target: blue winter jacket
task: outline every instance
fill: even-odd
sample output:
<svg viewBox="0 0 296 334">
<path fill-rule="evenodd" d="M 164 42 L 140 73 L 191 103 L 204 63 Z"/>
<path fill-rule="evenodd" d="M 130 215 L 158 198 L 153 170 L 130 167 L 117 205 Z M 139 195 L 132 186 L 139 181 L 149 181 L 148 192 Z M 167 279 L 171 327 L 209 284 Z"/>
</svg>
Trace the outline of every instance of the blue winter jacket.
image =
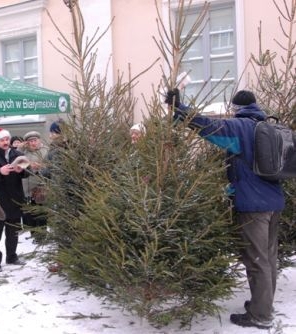
<svg viewBox="0 0 296 334">
<path fill-rule="evenodd" d="M 279 182 L 273 182 L 267 181 L 254 174 L 252 170 L 254 145 L 254 129 L 257 121 L 266 119 L 266 114 L 260 109 L 256 103 L 247 106 L 243 107 L 236 113 L 234 118 L 226 119 L 215 119 L 206 117 L 199 114 L 195 115 L 189 123 L 189 127 L 193 129 L 196 128 L 200 129 L 199 135 L 221 148 L 226 149 L 227 155 L 227 165 L 228 163 L 227 173 L 228 179 L 234 192 L 234 207 L 237 212 L 256 212 L 283 211 L 285 203 L 283 191 Z M 174 116 L 175 120 L 184 111 L 189 110 L 186 106 L 180 105 Z"/>
</svg>

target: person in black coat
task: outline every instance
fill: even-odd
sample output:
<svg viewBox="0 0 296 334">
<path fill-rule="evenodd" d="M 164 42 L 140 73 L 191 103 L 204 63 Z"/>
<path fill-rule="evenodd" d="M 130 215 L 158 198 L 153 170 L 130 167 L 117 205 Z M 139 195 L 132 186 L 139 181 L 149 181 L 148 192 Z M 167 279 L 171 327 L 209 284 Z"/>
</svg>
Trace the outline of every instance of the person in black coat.
<svg viewBox="0 0 296 334">
<path fill-rule="evenodd" d="M 5 213 L 6 219 L 4 220 L 0 220 L 0 240 L 5 227 L 5 234 L 6 238 L 5 242 L 6 252 L 6 263 L 8 264 L 21 265 L 26 264 L 18 258 L 16 251 L 18 242 L 18 233 L 21 228 L 21 222 L 22 212 L 21 208 L 24 201 L 24 194 L 22 182 L 22 178 L 26 177 L 30 174 L 23 169 L 29 166 L 26 163 L 26 159 L 24 158 L 22 163 L 16 164 L 13 163 L 17 157 L 24 155 L 15 149 L 10 147 L 10 141 L 11 137 L 10 132 L 4 129 L 0 129 L 0 204 Z M 0 271 L 1 267 L 2 254 L 0 251 Z"/>
</svg>

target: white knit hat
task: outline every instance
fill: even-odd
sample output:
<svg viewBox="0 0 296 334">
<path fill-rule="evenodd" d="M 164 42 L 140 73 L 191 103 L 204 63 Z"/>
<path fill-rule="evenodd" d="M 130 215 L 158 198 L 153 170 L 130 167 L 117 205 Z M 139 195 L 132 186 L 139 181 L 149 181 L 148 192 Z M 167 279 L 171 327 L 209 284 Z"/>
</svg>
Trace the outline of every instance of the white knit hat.
<svg viewBox="0 0 296 334">
<path fill-rule="evenodd" d="M 130 129 L 130 131 L 135 130 L 139 131 L 140 132 L 145 133 L 146 131 L 145 126 L 141 123 L 137 123 L 133 125 Z"/>
<path fill-rule="evenodd" d="M 4 129 L 0 128 L 0 139 L 2 139 L 6 137 L 12 138 L 11 137 L 11 135 L 9 131 Z"/>
</svg>

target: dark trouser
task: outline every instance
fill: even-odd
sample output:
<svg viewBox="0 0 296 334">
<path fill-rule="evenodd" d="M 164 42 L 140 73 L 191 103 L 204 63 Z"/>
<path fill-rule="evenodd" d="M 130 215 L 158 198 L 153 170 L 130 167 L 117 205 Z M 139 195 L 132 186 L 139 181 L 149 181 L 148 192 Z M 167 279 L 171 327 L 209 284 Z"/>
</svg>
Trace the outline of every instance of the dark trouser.
<svg viewBox="0 0 296 334">
<path fill-rule="evenodd" d="M 276 286 L 277 270 L 278 240 L 278 224 L 280 212 L 254 212 L 252 213 L 237 213 L 238 221 L 241 227 L 242 238 L 246 245 L 242 252 L 242 260 L 245 266 L 251 293 L 251 301 L 249 311 L 254 318 L 261 321 L 267 321 L 272 319 L 272 308 Z"/>
<path fill-rule="evenodd" d="M 23 214 L 23 221 L 24 225 L 35 228 L 37 227 L 46 226 L 47 222 L 47 220 L 44 216 L 40 215 L 33 214 L 29 212 L 27 212 Z"/>
<path fill-rule="evenodd" d="M 0 241 L 2 236 L 2 235 L 4 227 L 5 227 L 5 234 L 6 240 L 5 238 L 6 256 L 6 262 L 12 263 L 18 259 L 16 252 L 18 241 L 18 232 L 19 232 L 21 228 L 20 221 L 16 222 L 6 221 L 0 221 Z"/>
<path fill-rule="evenodd" d="M 24 225 L 31 227 L 32 227 L 31 232 L 31 236 L 38 237 L 36 238 L 41 238 L 45 236 L 47 221 L 46 217 L 44 215 L 32 213 L 34 212 L 23 212 L 23 221 Z M 30 198 L 30 203 L 31 207 L 36 206 L 41 204 L 37 204 L 32 200 Z M 38 228 L 43 227 L 42 230 Z"/>
</svg>

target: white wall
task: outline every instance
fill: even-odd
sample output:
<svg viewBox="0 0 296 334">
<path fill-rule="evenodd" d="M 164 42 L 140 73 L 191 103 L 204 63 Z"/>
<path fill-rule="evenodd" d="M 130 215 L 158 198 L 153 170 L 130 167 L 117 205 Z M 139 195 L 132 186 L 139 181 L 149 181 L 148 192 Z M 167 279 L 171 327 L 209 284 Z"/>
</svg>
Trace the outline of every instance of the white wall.
<svg viewBox="0 0 296 334">
<path fill-rule="evenodd" d="M 90 39 L 93 35 L 99 26 L 99 31 L 97 37 L 104 33 L 110 24 L 112 20 L 111 11 L 111 0 L 98 1 L 90 0 L 80 0 L 80 7 L 84 18 L 85 24 L 85 36 Z M 95 73 L 101 73 L 104 77 L 107 67 L 109 61 L 110 63 L 108 69 L 107 75 L 107 79 L 108 85 L 112 85 L 113 81 L 113 73 L 112 58 L 110 62 L 110 58 L 112 53 L 112 31 L 110 27 L 107 32 L 103 36 L 98 44 L 98 57 L 95 68 Z"/>
</svg>

